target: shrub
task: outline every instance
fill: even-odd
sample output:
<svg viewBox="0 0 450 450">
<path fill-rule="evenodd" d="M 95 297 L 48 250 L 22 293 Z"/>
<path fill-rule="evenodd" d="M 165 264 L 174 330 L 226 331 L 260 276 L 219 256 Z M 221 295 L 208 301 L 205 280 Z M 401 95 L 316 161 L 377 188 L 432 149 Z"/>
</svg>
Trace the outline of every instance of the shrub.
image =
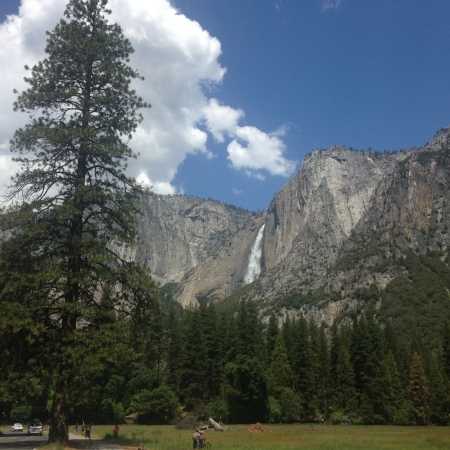
<svg viewBox="0 0 450 450">
<path fill-rule="evenodd" d="M 276 398 L 272 397 L 274 396 L 269 396 L 268 401 L 269 415 L 268 419 L 269 423 L 280 423 L 281 421 L 282 414 L 281 413 L 281 408 L 279 403 Z"/>
<path fill-rule="evenodd" d="M 226 422 L 229 415 L 229 408 L 227 402 L 219 398 L 215 398 L 208 404 L 205 410 L 205 418 L 211 417 Z"/>
<path fill-rule="evenodd" d="M 415 414 L 414 409 L 412 405 L 405 401 L 393 414 L 393 422 L 395 425 L 410 426 L 415 425 Z"/>
<path fill-rule="evenodd" d="M 335 425 L 340 424 L 341 424 L 342 420 L 343 413 L 340 411 L 336 411 L 332 413 L 330 417 L 331 423 Z"/>
<path fill-rule="evenodd" d="M 139 394 L 137 403 L 138 413 L 137 422 L 141 424 L 168 424 L 176 419 L 177 412 L 179 404 L 177 397 L 169 387 L 165 386 L 162 386 L 151 391 L 147 390 L 144 390 Z"/>
<path fill-rule="evenodd" d="M 303 411 L 302 412 L 301 400 L 298 394 L 289 388 L 281 388 L 281 394 L 279 399 L 279 403 L 281 407 L 282 417 L 282 421 L 285 423 L 292 423 L 298 421 Z"/>
</svg>

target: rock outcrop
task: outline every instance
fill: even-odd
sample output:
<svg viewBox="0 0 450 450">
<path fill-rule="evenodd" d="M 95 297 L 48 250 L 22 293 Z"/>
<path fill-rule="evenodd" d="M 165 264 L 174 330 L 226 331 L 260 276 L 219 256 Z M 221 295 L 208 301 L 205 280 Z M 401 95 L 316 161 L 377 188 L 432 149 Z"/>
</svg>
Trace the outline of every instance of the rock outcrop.
<svg viewBox="0 0 450 450">
<path fill-rule="evenodd" d="M 235 235 L 231 236 L 228 240 L 216 254 L 210 256 L 197 266 L 190 271 L 181 281 L 175 298 L 184 306 L 195 305 L 201 302 L 208 302 L 221 300 L 233 293 L 235 290 L 245 285 L 245 275 L 247 271 L 252 246 L 256 238 L 258 232 L 264 222 L 265 216 L 255 218 L 249 223 L 246 229 L 238 231 Z"/>
<path fill-rule="evenodd" d="M 399 162 L 407 158 L 410 153 L 405 152 L 388 155 L 350 150 L 342 147 L 334 147 L 326 151 L 312 151 L 305 159 L 299 171 L 274 197 L 269 207 L 263 251 L 264 257 L 264 266 L 267 272 L 266 279 L 262 280 L 264 296 L 280 295 L 295 289 L 307 279 L 318 280 L 324 277 L 326 268 L 333 264 L 338 256 L 338 250 L 351 235 L 365 216 L 375 200 L 377 189 L 384 180 L 392 176 Z M 316 282 L 309 286 L 313 289 L 319 287 Z"/>
<path fill-rule="evenodd" d="M 264 225 L 260 262 L 261 276 L 243 295 L 259 301 L 264 314 L 274 310 L 283 315 L 302 313 L 319 322 L 332 323 L 335 317 L 347 309 L 358 307 L 358 300 L 351 294 L 357 288 L 373 285 L 382 290 L 395 275 L 395 269 L 383 263 L 384 270 L 377 269 L 381 262 L 404 255 L 406 250 L 421 251 L 439 250 L 444 258 L 448 255 L 450 218 L 450 157 L 449 128 L 442 130 L 423 148 L 383 154 L 370 151 L 357 151 L 340 147 L 313 151 L 305 157 L 300 169 L 274 197 L 265 213 L 253 213 L 214 201 L 182 196 L 152 196 L 143 202 L 143 215 L 140 220 L 141 245 L 134 249 L 122 249 L 125 254 L 146 264 L 159 283 L 179 283 L 175 297 L 184 306 L 221 300 L 246 285 L 245 277 L 252 246 L 260 229 Z M 294 294 L 314 296 L 315 300 L 297 305 L 295 311 L 288 305 L 280 306 L 278 299 Z"/>
<path fill-rule="evenodd" d="M 230 241 L 240 233 L 251 234 L 253 223 L 261 215 L 215 201 L 179 195 L 173 196 L 152 195 L 142 199 L 141 209 L 142 213 L 138 220 L 140 245 L 134 248 L 125 247 L 120 243 L 115 243 L 123 257 L 139 261 L 149 268 L 155 280 L 161 284 L 179 282 L 193 269 L 198 267 L 209 258 L 213 260 L 230 245 Z"/>
</svg>

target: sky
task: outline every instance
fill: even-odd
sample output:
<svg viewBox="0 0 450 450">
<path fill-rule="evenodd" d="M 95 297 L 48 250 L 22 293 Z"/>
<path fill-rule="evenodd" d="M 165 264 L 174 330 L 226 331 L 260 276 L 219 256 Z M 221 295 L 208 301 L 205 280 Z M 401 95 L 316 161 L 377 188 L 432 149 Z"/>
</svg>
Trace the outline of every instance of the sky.
<svg viewBox="0 0 450 450">
<path fill-rule="evenodd" d="M 159 194 L 182 194 L 214 199 L 250 210 L 266 210 L 275 194 L 299 168 L 306 154 L 315 149 L 341 145 L 352 148 L 395 151 L 425 145 L 439 129 L 450 124 L 450 0 L 110 0 L 111 20 L 119 23 L 135 50 L 129 62 L 146 80 L 134 82 L 134 88 L 153 107 L 143 112 L 144 118 L 129 144 L 141 156 L 129 164 L 129 175 L 149 184 Z M 15 130 L 27 123 L 27 115 L 13 112 L 14 90 L 26 90 L 24 65 L 30 66 L 45 58 L 45 31 L 51 31 L 62 16 L 67 0 L 0 0 L 0 186 L 5 186 L 16 169 L 8 144 Z"/>
</svg>

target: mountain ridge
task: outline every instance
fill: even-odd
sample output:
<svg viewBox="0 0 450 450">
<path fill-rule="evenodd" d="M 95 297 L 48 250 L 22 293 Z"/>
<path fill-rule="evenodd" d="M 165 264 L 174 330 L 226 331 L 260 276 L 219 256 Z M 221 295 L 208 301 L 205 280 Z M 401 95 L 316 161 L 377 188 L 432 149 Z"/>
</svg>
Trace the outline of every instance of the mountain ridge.
<svg viewBox="0 0 450 450">
<path fill-rule="evenodd" d="M 393 152 L 378 153 L 370 150 L 361 151 L 335 146 L 327 150 L 313 150 L 305 158 L 298 172 L 275 194 L 266 211 L 257 213 L 237 209 L 219 202 L 180 196 L 155 196 L 148 200 L 140 224 L 142 246 L 138 247 L 134 257 L 148 265 L 159 283 L 178 282 L 174 298 L 184 307 L 223 300 L 231 295 L 236 299 L 245 298 L 257 301 L 262 315 L 267 316 L 274 311 L 280 318 L 300 314 L 330 326 L 339 316 L 366 309 L 356 293 L 364 289 L 376 289 L 380 294 L 377 302 L 379 310 L 383 301 L 381 293 L 402 271 L 398 262 L 410 252 L 417 254 L 439 251 L 443 262 L 448 256 L 450 216 L 448 206 L 450 179 L 449 168 L 449 128 L 443 128 L 424 147 Z M 261 273 L 260 278 L 247 286 L 244 279 L 252 246 L 260 229 L 264 225 L 260 261 Z M 296 297 L 295 307 L 282 299 Z"/>
</svg>

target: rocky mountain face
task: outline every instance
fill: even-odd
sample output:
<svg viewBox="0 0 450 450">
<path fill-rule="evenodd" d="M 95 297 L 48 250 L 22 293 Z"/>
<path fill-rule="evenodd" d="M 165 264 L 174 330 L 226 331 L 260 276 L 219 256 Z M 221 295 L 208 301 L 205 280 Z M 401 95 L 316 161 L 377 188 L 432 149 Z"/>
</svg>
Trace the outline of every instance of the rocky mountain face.
<svg viewBox="0 0 450 450">
<path fill-rule="evenodd" d="M 296 292 L 304 301 L 296 311 L 330 326 L 344 310 L 365 308 L 355 296 L 355 291 L 374 286 L 380 293 L 397 274 L 399 265 L 394 261 L 404 257 L 410 251 L 418 253 L 439 252 L 442 261 L 448 261 L 450 214 L 449 208 L 450 192 L 450 147 L 448 143 L 449 129 L 443 130 L 424 148 L 380 155 L 369 151 L 359 152 L 335 147 L 323 152 L 314 151 L 307 156 L 299 172 L 274 198 L 270 206 L 266 229 L 268 233 L 264 243 L 264 260 L 266 271 L 253 295 L 269 310 L 274 310 L 274 299 Z"/>
<path fill-rule="evenodd" d="M 154 279 L 161 285 L 169 283 L 180 283 L 179 297 L 184 305 L 197 304 L 202 299 L 209 301 L 223 298 L 241 286 L 245 273 L 249 249 L 254 239 L 254 228 L 262 221 L 262 214 L 254 213 L 215 201 L 179 195 L 173 196 L 152 195 L 142 199 L 141 208 L 143 214 L 139 218 L 139 227 L 140 245 L 133 248 L 125 246 L 120 242 L 116 244 L 121 256 L 138 261 L 149 268 Z M 183 281 L 182 279 L 190 280 L 191 285 Z"/>
<path fill-rule="evenodd" d="M 299 171 L 274 197 L 266 212 L 255 214 L 213 201 L 181 196 L 153 196 L 144 202 L 144 214 L 140 222 L 142 245 L 135 249 L 124 249 L 128 254 L 149 266 L 154 276 L 161 284 L 176 282 L 178 286 L 175 297 L 184 306 L 220 300 L 230 295 L 258 300 L 262 314 L 267 315 L 274 311 L 281 317 L 300 313 L 317 321 L 329 324 L 348 310 L 360 310 L 365 306 L 355 293 L 365 289 L 383 290 L 399 273 L 399 261 L 410 251 L 418 253 L 438 251 L 442 261 L 448 261 L 450 214 L 450 132 L 448 128 L 442 130 L 423 148 L 383 154 L 370 151 L 357 151 L 341 147 L 333 147 L 328 150 L 315 150 L 306 156 Z M 257 236 L 260 231 L 259 278 L 252 282 L 246 276 Z"/>
</svg>

